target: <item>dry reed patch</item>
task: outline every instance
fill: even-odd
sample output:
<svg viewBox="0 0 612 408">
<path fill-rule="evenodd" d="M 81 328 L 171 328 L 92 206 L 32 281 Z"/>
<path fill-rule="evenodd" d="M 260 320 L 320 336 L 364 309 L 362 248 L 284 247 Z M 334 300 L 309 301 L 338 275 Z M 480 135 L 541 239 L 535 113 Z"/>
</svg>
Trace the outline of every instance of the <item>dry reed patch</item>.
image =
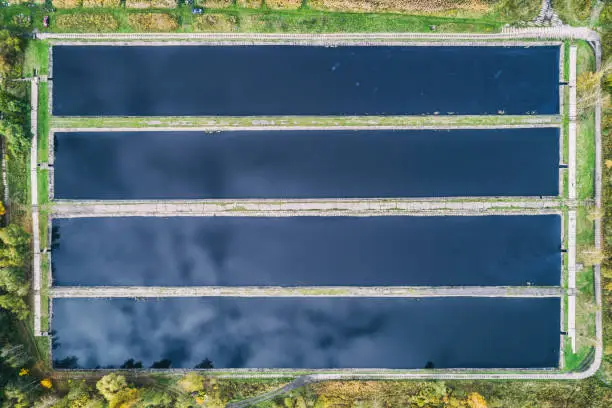
<svg viewBox="0 0 612 408">
<path fill-rule="evenodd" d="M 491 6 L 484 0 L 309 0 L 308 5 L 314 9 L 336 11 L 349 11 L 372 12 L 387 11 L 406 12 L 418 14 L 446 14 L 454 12 L 466 12 L 474 14 L 483 14 L 491 10 Z"/>
<path fill-rule="evenodd" d="M 204 0 L 203 2 L 205 7 L 216 9 L 214 8 L 225 8 L 230 7 L 234 4 L 234 0 Z"/>
<path fill-rule="evenodd" d="M 81 5 L 85 8 L 115 8 L 120 6 L 120 0 L 83 0 Z"/>
<path fill-rule="evenodd" d="M 164 13 L 134 13 L 128 15 L 128 22 L 135 31 L 142 32 L 160 32 L 173 31 L 178 29 L 178 23 L 175 17 Z"/>
<path fill-rule="evenodd" d="M 138 9 L 157 8 L 176 8 L 177 4 L 176 0 L 126 0 L 125 2 L 126 8 Z"/>
<path fill-rule="evenodd" d="M 261 8 L 263 0 L 236 0 L 236 3 L 238 7 L 247 8 Z"/>
<path fill-rule="evenodd" d="M 67 8 L 74 8 L 81 7 L 82 3 L 82 0 L 52 0 L 52 3 L 54 7 L 62 9 Z"/>
<path fill-rule="evenodd" d="M 236 31 L 238 24 L 238 20 L 236 16 L 230 16 L 222 14 L 208 14 L 202 15 L 194 16 L 192 24 L 193 31 L 204 32 L 227 32 Z"/>
<path fill-rule="evenodd" d="M 118 21 L 111 14 L 85 13 L 79 13 L 77 14 L 61 14 L 52 19 L 52 23 L 55 28 L 62 30 L 66 30 L 88 32 L 104 32 L 115 31 L 118 29 L 119 25 Z"/>
<path fill-rule="evenodd" d="M 296 9 L 300 8 L 302 4 L 302 0 L 265 0 L 265 2 L 266 6 L 272 9 Z"/>
</svg>

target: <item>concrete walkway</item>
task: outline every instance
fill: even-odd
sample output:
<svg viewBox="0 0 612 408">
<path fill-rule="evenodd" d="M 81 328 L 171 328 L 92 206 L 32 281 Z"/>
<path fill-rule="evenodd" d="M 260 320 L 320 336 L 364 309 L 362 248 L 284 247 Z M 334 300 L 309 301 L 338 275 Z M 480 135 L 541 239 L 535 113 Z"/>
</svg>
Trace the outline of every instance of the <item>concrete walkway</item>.
<svg viewBox="0 0 612 408">
<path fill-rule="evenodd" d="M 33 289 L 34 315 L 34 336 L 41 336 L 41 297 L 40 293 L 41 287 L 41 272 L 39 216 L 38 206 L 37 173 L 37 132 L 38 126 L 37 122 L 38 112 L 38 78 L 34 77 L 31 81 L 31 131 L 32 137 L 30 157 L 30 180 L 31 200 L 32 222 L 32 245 L 33 253 L 32 276 Z"/>
<path fill-rule="evenodd" d="M 149 41 L 187 40 L 214 41 L 271 41 L 310 41 L 323 43 L 327 42 L 352 41 L 366 43 L 370 41 L 391 40 L 417 40 L 450 41 L 455 43 L 459 40 L 505 40 L 528 39 L 583 39 L 589 41 L 595 41 L 599 38 L 597 34 L 588 28 L 564 26 L 541 28 L 522 28 L 504 27 L 500 33 L 332 33 L 310 34 L 286 33 L 48 33 L 42 32 L 36 33 L 36 38 L 47 40 L 132 41 L 136 40 Z"/>
<path fill-rule="evenodd" d="M 148 201 L 55 201 L 51 210 L 53 217 L 60 218 L 146 216 L 166 217 L 171 216 L 327 216 L 337 215 L 364 216 L 399 215 L 466 215 L 519 213 L 524 214 L 543 214 L 560 213 L 562 201 L 555 198 L 530 199 L 522 198 L 493 201 L 485 201 L 481 198 L 471 198 L 467 197 L 463 200 L 457 199 L 333 199 L 259 200 L 213 200 L 185 201 L 170 200 Z"/>
<path fill-rule="evenodd" d="M 561 287 L 508 286 L 450 286 L 430 287 L 426 286 L 390 287 L 375 287 L 339 286 L 331 287 L 327 286 L 305 287 L 258 286 L 242 287 L 215 286 L 167 287 L 143 286 L 119 286 L 115 287 L 105 286 L 92 287 L 76 286 L 52 287 L 49 295 L 54 298 L 150 298 L 173 297 L 211 297 L 215 296 L 230 297 L 404 297 L 413 298 L 436 297 L 498 297 L 521 298 L 541 298 L 560 297 L 565 293 Z"/>
<path fill-rule="evenodd" d="M 569 55 L 569 113 L 568 156 L 568 196 L 569 200 L 577 200 L 576 187 L 576 157 L 577 135 L 577 122 L 576 91 L 577 47 L 571 45 Z M 572 352 L 576 354 L 576 297 L 575 293 L 576 285 L 576 238 L 577 224 L 576 226 L 577 213 L 574 208 L 570 208 L 568 212 L 567 251 L 568 285 L 570 292 L 568 296 L 567 327 L 568 335 L 570 339 Z"/>
</svg>

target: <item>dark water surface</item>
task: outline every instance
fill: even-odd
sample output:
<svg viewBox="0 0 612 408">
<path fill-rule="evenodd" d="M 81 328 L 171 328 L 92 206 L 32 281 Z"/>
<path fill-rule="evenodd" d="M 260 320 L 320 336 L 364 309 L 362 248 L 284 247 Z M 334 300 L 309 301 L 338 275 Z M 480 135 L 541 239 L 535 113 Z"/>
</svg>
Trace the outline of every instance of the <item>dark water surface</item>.
<svg viewBox="0 0 612 408">
<path fill-rule="evenodd" d="M 525 129 L 437 130 L 388 130 L 234 131 L 215 133 L 193 132 L 83 132 L 55 134 L 55 198 L 81 199 L 306 198 L 379 197 L 480 196 L 506 196 L 557 195 L 559 182 L 559 128 L 529 128 Z"/>
<path fill-rule="evenodd" d="M 226 285 L 280 285 L 284 286 L 343 285 L 383 286 L 388 285 L 523 285 L 528 283 L 553 286 L 560 284 L 560 217 L 555 215 L 540 216 L 372 217 L 313 217 L 267 218 L 233 217 L 115 218 L 57 219 L 53 220 L 54 240 L 52 259 L 54 283 L 58 285 L 135 285 L 139 286 Z"/>
<path fill-rule="evenodd" d="M 388 47 L 240 46 L 53 46 L 53 114 L 58 115 L 333 115 L 412 115 L 438 112 L 442 114 L 496 114 L 500 111 L 510 114 L 557 114 L 559 110 L 559 47 Z"/>
<path fill-rule="evenodd" d="M 54 299 L 53 329 L 57 332 L 58 348 L 52 353 L 55 361 L 75 356 L 80 367 L 117 366 L 132 358 L 149 368 L 156 360 L 169 359 L 173 368 L 191 368 L 207 358 L 218 368 L 423 368 L 429 363 L 435 368 L 490 368 L 494 367 L 525 368 L 557 367 L 559 354 L 560 300 L 556 298 L 543 299 L 437 298 L 413 299 L 387 298 L 179 298 L 143 301 L 127 299 Z"/>
</svg>

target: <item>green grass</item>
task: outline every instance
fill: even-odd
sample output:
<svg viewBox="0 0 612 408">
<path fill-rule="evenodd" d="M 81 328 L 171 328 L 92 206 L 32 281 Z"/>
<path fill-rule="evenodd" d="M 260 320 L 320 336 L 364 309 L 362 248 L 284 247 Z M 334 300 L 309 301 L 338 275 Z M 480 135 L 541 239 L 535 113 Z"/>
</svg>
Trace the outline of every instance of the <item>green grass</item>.
<svg viewBox="0 0 612 408">
<path fill-rule="evenodd" d="M 257 117 L 123 117 L 51 117 L 51 124 L 53 128 L 113 128 L 124 127 L 128 128 L 159 127 L 190 127 L 225 126 L 230 127 L 253 126 L 311 126 L 315 127 L 322 126 L 443 126 L 474 126 L 527 125 L 536 123 L 550 125 L 561 125 L 561 116 L 533 116 L 529 115 L 519 116 L 504 115 L 486 116 L 473 116 L 435 115 L 433 116 L 291 116 Z"/>
<path fill-rule="evenodd" d="M 238 30 L 245 32 L 398 32 L 431 32 L 431 26 L 436 26 L 436 32 L 455 32 L 459 31 L 482 32 L 498 32 L 503 24 L 491 20 L 452 18 L 421 16 L 412 16 L 388 13 L 374 14 L 350 13 L 334 13 L 313 11 L 305 9 L 294 11 L 272 11 L 264 12 L 238 9 L 234 12 L 238 19 Z"/>
<path fill-rule="evenodd" d="M 48 97 L 48 86 L 47 82 L 39 82 L 38 105 L 38 125 L 37 154 L 39 162 L 48 162 L 48 148 L 49 126 Z"/>
<path fill-rule="evenodd" d="M 565 163 L 568 163 L 569 153 L 569 91 L 568 87 L 563 87 L 563 113 L 562 120 L 563 142 L 563 159 Z"/>
<path fill-rule="evenodd" d="M 593 71 L 595 68 L 595 57 L 592 49 L 590 45 L 585 41 L 576 41 L 577 49 L 577 76 L 586 71 Z"/>
<path fill-rule="evenodd" d="M 50 358 L 51 360 L 50 351 L 50 337 L 43 336 L 45 337 L 34 337 L 34 340 L 39 357 L 41 361 L 45 364 L 46 368 L 50 368 Z"/>
<path fill-rule="evenodd" d="M 48 285 L 47 285 L 49 273 L 49 266 L 48 257 L 43 255 L 41 258 L 41 324 L 41 331 L 45 332 L 49 330 L 49 306 Z"/>
<path fill-rule="evenodd" d="M 577 291 L 576 304 L 576 313 L 577 353 L 573 354 L 570 349 L 566 348 L 565 353 L 566 369 L 569 370 L 581 367 L 583 361 L 588 355 L 593 345 L 593 341 L 595 336 L 595 327 L 594 329 L 595 316 L 593 276 L 593 268 L 588 266 L 576 274 L 576 287 Z M 576 241 L 578 261 L 582 250 L 593 247 L 594 237 L 594 225 L 593 221 L 589 220 L 589 208 L 579 207 L 577 210 L 577 230 Z"/>
<path fill-rule="evenodd" d="M 570 70 L 569 63 L 570 41 L 564 41 L 564 54 L 563 77 L 565 82 L 569 81 L 569 68 Z"/>
<path fill-rule="evenodd" d="M 47 246 L 48 238 L 48 210 L 46 207 L 49 201 L 48 184 L 48 170 L 38 170 L 37 174 L 37 178 L 39 205 L 39 229 L 41 250 Z M 48 312 L 49 310 L 48 283 L 49 266 L 48 257 L 43 254 L 41 257 L 41 331 L 48 331 L 49 325 L 49 317 Z"/>
<path fill-rule="evenodd" d="M 578 199 L 589 199 L 594 197 L 594 183 L 595 161 L 595 121 L 593 111 L 580 116 L 577 126 L 576 157 L 576 186 Z"/>
<path fill-rule="evenodd" d="M 577 197 L 580 199 L 586 199 L 593 198 L 594 192 L 595 140 L 595 128 L 594 113 L 592 109 L 579 115 L 577 126 L 577 144 L 576 149 L 577 155 L 576 172 Z M 581 73 L 591 71 L 595 68 L 595 61 L 594 54 L 589 44 L 583 41 L 576 42 L 577 50 L 577 75 L 579 76 Z"/>
<path fill-rule="evenodd" d="M 571 351 L 571 341 L 568 337 L 564 337 L 564 358 L 565 362 L 564 371 L 572 372 L 573 371 L 578 371 L 584 368 L 585 364 L 589 361 L 584 361 L 590 353 L 593 347 L 588 346 L 580 347 L 575 354 Z"/>
<path fill-rule="evenodd" d="M 577 347 L 579 350 L 584 347 L 591 347 L 594 345 L 595 335 L 595 304 L 594 300 L 593 271 L 593 267 L 585 267 L 582 271 L 578 272 L 576 286 L 578 293 L 576 301 L 576 319 Z"/>
<path fill-rule="evenodd" d="M 31 40 L 27 42 L 24 54 L 24 58 L 23 73 L 24 77 L 32 77 L 35 69 L 38 70 L 39 75 L 48 75 L 48 51 L 49 45 L 47 41 L 33 41 Z"/>
<path fill-rule="evenodd" d="M 576 324 L 577 339 L 576 340 L 577 352 L 573 355 L 569 342 L 566 342 L 565 355 L 565 370 L 581 370 L 592 357 L 593 343 L 595 335 L 594 323 L 595 319 L 595 309 L 593 287 L 593 267 L 586 267 L 581 271 L 577 273 Z M 583 112 L 578 118 L 577 128 L 576 165 L 576 184 L 578 199 L 592 199 L 594 195 L 595 147 L 595 130 L 594 111 Z M 578 261 L 581 262 L 581 254 L 584 250 L 593 248 L 594 242 L 594 223 L 589 218 L 590 208 L 581 207 L 577 208 L 577 223 L 576 240 Z M 589 45 L 580 40 L 577 44 L 577 75 L 594 69 L 595 63 L 593 52 Z"/>
<path fill-rule="evenodd" d="M 39 206 L 44 207 L 49 201 L 48 196 L 49 198 L 48 179 L 48 170 L 38 170 L 37 174 L 38 188 L 38 194 Z"/>
<path fill-rule="evenodd" d="M 594 225 L 593 221 L 589 220 L 589 209 L 584 207 L 580 207 L 577 209 L 576 224 L 576 242 L 578 253 L 580 248 L 591 247 L 594 245 Z"/>
</svg>

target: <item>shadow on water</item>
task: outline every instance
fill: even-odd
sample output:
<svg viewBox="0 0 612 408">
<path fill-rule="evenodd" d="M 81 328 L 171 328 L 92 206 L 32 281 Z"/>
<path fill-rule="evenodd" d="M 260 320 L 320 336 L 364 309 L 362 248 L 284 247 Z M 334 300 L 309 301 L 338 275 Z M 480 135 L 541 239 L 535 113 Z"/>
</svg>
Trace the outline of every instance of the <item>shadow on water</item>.
<svg viewBox="0 0 612 408">
<path fill-rule="evenodd" d="M 68 356 L 68 357 L 53 360 L 53 367 L 57 369 L 77 369 L 88 368 L 79 365 L 78 357 L 74 356 Z M 137 361 L 133 358 L 130 358 L 122 364 L 118 366 L 113 365 L 97 366 L 95 368 L 107 368 L 114 369 L 112 368 L 125 369 L 143 369 L 144 367 L 142 361 Z M 172 361 L 169 359 L 161 359 L 155 362 L 148 368 L 155 369 L 168 369 L 172 367 Z M 206 358 L 192 368 L 197 369 L 214 369 L 214 363 L 208 358 Z"/>
</svg>

